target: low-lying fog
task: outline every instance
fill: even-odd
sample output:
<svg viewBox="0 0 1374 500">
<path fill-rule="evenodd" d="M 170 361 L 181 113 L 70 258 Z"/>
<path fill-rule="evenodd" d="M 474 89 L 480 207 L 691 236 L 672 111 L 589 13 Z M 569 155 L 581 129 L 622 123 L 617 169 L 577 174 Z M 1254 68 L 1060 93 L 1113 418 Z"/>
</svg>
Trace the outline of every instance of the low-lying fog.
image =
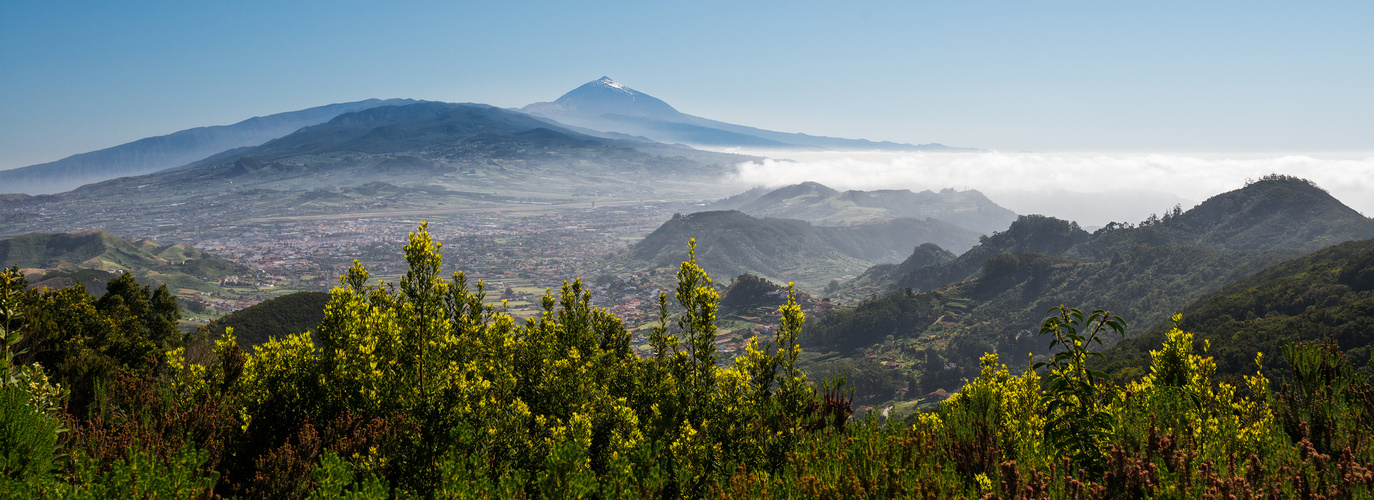
<svg viewBox="0 0 1374 500">
<path fill-rule="evenodd" d="M 977 189 L 997 203 L 1020 214 L 1038 213 L 1073 220 L 1088 228 L 1114 221 L 1137 222 L 1179 204 L 1186 210 L 1213 195 L 1245 186 L 1246 181 L 1274 173 L 1308 178 L 1347 205 L 1368 216 L 1374 213 L 1374 155 L 1241 155 L 1037 153 L 803 152 L 787 151 L 735 151 L 774 159 L 740 164 L 733 180 L 745 186 L 781 186 L 812 180 L 840 190 L 909 189 L 914 190 Z"/>
</svg>

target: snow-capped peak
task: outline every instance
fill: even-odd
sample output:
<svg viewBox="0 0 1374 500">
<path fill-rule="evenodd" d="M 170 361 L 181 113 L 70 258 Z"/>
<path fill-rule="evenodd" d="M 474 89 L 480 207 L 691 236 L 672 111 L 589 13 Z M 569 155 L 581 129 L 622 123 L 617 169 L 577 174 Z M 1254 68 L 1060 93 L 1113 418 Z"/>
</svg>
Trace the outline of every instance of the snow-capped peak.
<svg viewBox="0 0 1374 500">
<path fill-rule="evenodd" d="M 635 92 L 628 88 L 608 77 L 604 76 L 595 82 L 595 83 L 599 85 L 615 89 L 628 94 L 633 95 Z"/>
<path fill-rule="evenodd" d="M 665 102 L 621 84 L 606 76 L 587 82 L 560 97 L 550 105 L 558 105 L 563 112 L 573 112 L 595 116 L 607 114 L 640 117 L 676 118 L 680 113 Z"/>
</svg>

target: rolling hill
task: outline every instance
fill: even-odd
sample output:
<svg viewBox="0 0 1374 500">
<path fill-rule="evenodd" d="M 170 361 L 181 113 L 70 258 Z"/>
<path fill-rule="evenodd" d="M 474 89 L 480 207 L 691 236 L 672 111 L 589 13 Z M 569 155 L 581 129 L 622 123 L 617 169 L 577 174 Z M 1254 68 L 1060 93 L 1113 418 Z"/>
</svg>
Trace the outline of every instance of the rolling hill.
<svg viewBox="0 0 1374 500">
<path fill-rule="evenodd" d="M 827 294 L 837 297 L 860 298 L 887 293 L 897 280 L 912 273 L 918 269 L 926 268 L 939 269 L 939 265 L 955 260 L 957 256 L 933 243 L 925 243 L 915 248 L 908 258 L 897 264 L 879 264 L 868 269 L 854 279 L 827 290 Z"/>
<path fill-rule="evenodd" d="M 296 292 L 271 299 L 221 317 L 208 325 L 210 332 L 216 335 L 222 334 L 226 326 L 232 328 L 236 341 L 244 350 L 265 342 L 270 338 L 284 338 L 288 335 L 315 330 L 324 318 L 324 309 L 330 298 L 330 294 L 323 292 Z"/>
<path fill-rule="evenodd" d="M 1138 243 L 1157 245 L 1192 244 L 1231 250 L 1289 249 L 1310 252 L 1345 241 L 1374 237 L 1374 221 L 1340 202 L 1323 189 L 1304 179 L 1279 175 L 1270 175 L 1243 188 L 1213 196 L 1188 211 L 1176 210 L 1161 217 L 1153 216 L 1137 225 L 1115 224 L 1098 233 L 1090 243 L 1077 249 L 1085 257 L 1102 258 Z"/>
<path fill-rule="evenodd" d="M 146 239 L 123 239 L 100 230 L 70 233 L 33 233 L 0 240 L 0 263 L 7 267 L 15 264 L 34 277 L 30 284 L 58 288 L 80 284 L 96 295 L 103 293 L 103 286 L 113 272 L 130 272 L 140 279 L 166 284 L 175 293 L 179 288 L 206 292 L 216 290 L 219 279 L 229 276 L 249 274 L 247 268 L 185 244 L 162 244 Z"/>
<path fill-rule="evenodd" d="M 1186 212 L 1179 209 L 1161 216 L 1154 215 L 1138 224 L 1111 224 L 1091 234 L 1084 231 L 1075 223 L 1038 215 L 1022 216 L 1005 231 L 998 232 L 985 239 L 975 248 L 944 265 L 916 269 L 896 278 L 888 287 L 888 291 L 906 288 L 930 290 L 977 276 L 985 261 L 1000 253 L 1032 252 L 1065 257 L 1074 261 L 1112 260 L 1141 246 L 1196 247 L 1227 251 L 1286 250 L 1308 252 L 1344 241 L 1374 237 L 1374 220 L 1365 217 L 1306 180 L 1281 176 L 1272 176 L 1240 189 L 1214 196 Z"/>
<path fill-rule="evenodd" d="M 1374 239 L 1341 243 L 1298 258 L 1279 263 L 1197 299 L 1179 311 L 1182 316 L 1181 328 L 1195 334 L 1196 343 L 1211 342 L 1208 354 L 1216 358 L 1218 377 L 1253 373 L 1255 352 L 1265 353 L 1266 369 L 1271 377 L 1287 370 L 1279 351 L 1284 342 L 1304 340 L 1333 340 L 1350 356 L 1355 366 L 1366 366 L 1374 353 L 1374 253 Z M 1160 345 L 1172 323 L 1166 321 L 1144 326 L 1139 336 L 1122 341 L 1106 353 L 1101 366 L 1121 376 L 1139 375 L 1148 370 L 1148 348 Z"/>
</svg>

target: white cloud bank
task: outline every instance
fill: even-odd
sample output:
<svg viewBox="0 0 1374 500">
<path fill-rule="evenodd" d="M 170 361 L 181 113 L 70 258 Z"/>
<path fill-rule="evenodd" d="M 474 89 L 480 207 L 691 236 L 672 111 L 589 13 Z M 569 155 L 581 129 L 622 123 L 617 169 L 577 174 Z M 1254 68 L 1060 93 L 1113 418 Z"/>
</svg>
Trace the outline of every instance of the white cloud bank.
<svg viewBox="0 0 1374 500">
<path fill-rule="evenodd" d="M 1185 210 L 1213 195 L 1243 187 L 1246 181 L 1272 173 L 1308 178 L 1349 206 L 1367 215 L 1374 215 L 1374 154 L 1327 157 L 1301 155 L 1269 156 L 1148 154 L 942 153 L 736 151 L 778 159 L 742 163 L 730 180 L 748 186 L 781 186 L 812 180 L 837 189 L 886 189 L 939 190 L 945 188 L 980 190 L 995 202 L 1019 213 L 1039 213 L 1075 220 L 1086 226 L 1099 226 L 1111 221 L 1137 222 L 1180 203 Z"/>
</svg>

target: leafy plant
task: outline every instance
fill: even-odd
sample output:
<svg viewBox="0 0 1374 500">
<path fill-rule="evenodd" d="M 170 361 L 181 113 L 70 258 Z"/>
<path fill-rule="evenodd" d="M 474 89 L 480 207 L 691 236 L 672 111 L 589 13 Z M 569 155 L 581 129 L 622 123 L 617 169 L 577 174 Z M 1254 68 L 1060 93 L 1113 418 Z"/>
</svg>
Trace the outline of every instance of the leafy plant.
<svg viewBox="0 0 1374 500">
<path fill-rule="evenodd" d="M 1045 436 L 1054 448 L 1072 458 L 1074 462 L 1096 472 L 1101 466 L 1100 439 L 1109 434 L 1115 425 L 1110 412 L 1105 411 L 1104 404 L 1110 393 L 1110 376 L 1104 372 L 1090 369 L 1088 365 L 1089 358 L 1102 358 L 1101 353 L 1092 350 L 1092 344 L 1102 345 L 1102 335 L 1111 332 L 1124 336 L 1127 325 L 1123 319 L 1104 310 L 1095 310 L 1085 318 L 1081 310 L 1061 305 L 1050 310 L 1053 314 L 1045 320 L 1038 334 L 1051 336 L 1050 350 L 1055 352 L 1049 361 L 1036 363 L 1032 369 L 1050 366 L 1044 400 L 1048 417 L 1045 424 Z"/>
</svg>

